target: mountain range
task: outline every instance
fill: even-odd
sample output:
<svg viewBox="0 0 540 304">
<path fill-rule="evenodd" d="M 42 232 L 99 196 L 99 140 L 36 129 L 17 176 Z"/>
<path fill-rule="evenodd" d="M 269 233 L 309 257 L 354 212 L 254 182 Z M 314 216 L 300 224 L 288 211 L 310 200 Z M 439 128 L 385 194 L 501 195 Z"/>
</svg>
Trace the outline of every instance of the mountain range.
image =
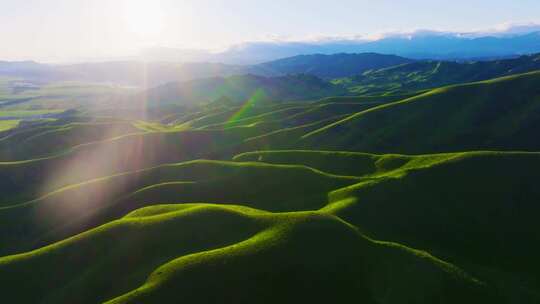
<svg viewBox="0 0 540 304">
<path fill-rule="evenodd" d="M 0 76 L 19 77 L 36 81 L 79 81 L 108 83 L 147 88 L 174 81 L 185 81 L 202 78 L 249 74 L 264 76 L 280 76 L 291 73 L 306 73 L 325 78 L 347 77 L 364 72 L 367 69 L 378 69 L 404 63 L 413 59 L 453 61 L 489 60 L 516 57 L 540 52 L 540 32 L 533 32 L 499 36 L 495 35 L 472 36 L 464 34 L 427 31 L 420 31 L 408 34 L 396 34 L 387 36 L 377 40 L 351 39 L 333 39 L 310 42 L 251 42 L 235 46 L 221 53 L 213 53 L 203 52 L 200 56 L 191 51 L 187 57 L 182 55 L 183 51 L 167 50 L 162 57 L 160 50 L 154 50 L 151 55 L 144 57 L 146 61 L 118 61 L 52 65 L 33 62 L 0 62 Z M 367 54 L 367 53 L 392 54 L 388 55 Z M 179 56 L 174 56 L 174 52 L 179 52 Z"/>
<path fill-rule="evenodd" d="M 454 84 L 479 81 L 538 70 L 540 69 L 540 54 L 523 56 L 515 59 L 469 62 L 427 61 L 415 61 L 399 57 L 368 53 L 364 54 L 309 55 L 293 57 L 265 64 L 266 70 L 271 70 L 275 73 L 292 73 L 287 76 L 271 77 L 257 76 L 252 74 L 222 78 L 214 78 L 202 79 L 185 82 L 173 82 L 150 89 L 140 95 L 147 105 L 158 104 L 175 104 L 193 105 L 199 103 L 208 103 L 223 97 L 235 103 L 243 103 L 257 96 L 258 102 L 271 100 L 292 101 L 310 100 L 333 96 L 346 96 L 388 94 L 392 95 L 409 94 L 432 88 Z M 331 81 L 316 76 L 331 77 L 331 75 L 356 75 L 351 77 L 338 78 Z M 375 66 L 394 65 L 390 67 L 370 69 Z M 306 73 L 308 74 L 296 74 L 292 72 Z"/>
<path fill-rule="evenodd" d="M 458 62 L 446 61 L 417 61 L 412 63 L 399 65 L 387 68 L 370 70 L 352 77 L 337 79 L 332 82 L 343 85 L 355 94 L 375 94 L 384 92 L 402 93 L 426 89 L 458 83 L 472 82 L 532 71 L 540 69 L 540 54 L 522 56 L 514 59 L 487 61 Z"/>
<path fill-rule="evenodd" d="M 138 96 L 150 105 L 177 104 L 188 105 L 207 104 L 224 97 L 237 104 L 244 102 L 264 103 L 270 101 L 295 101 L 319 99 L 325 97 L 347 95 L 348 91 L 343 87 L 323 80 L 315 76 L 302 74 L 274 77 L 266 77 L 249 74 L 232 76 L 225 78 L 221 77 L 201 79 L 184 82 L 172 82 L 145 91 Z"/>
<path fill-rule="evenodd" d="M 106 95 L 118 95 L 119 91 L 96 86 L 80 91 L 82 102 L 88 102 L 88 94 L 99 87 L 102 91 L 100 100 L 105 103 L 119 103 L 122 98 L 126 107 L 141 104 L 151 107 L 155 105 L 180 104 L 187 106 L 210 103 L 223 98 L 234 103 L 242 103 L 255 98 L 258 102 L 314 100 L 327 97 L 387 94 L 409 94 L 428 89 L 454 84 L 479 81 L 538 70 L 540 66 L 540 55 L 526 55 L 511 59 L 484 61 L 449 61 L 415 60 L 397 56 L 372 53 L 328 55 L 318 54 L 297 56 L 251 66 L 238 66 L 208 63 L 179 64 L 126 62 L 96 63 L 61 66 L 53 66 L 30 62 L 0 62 L 0 74 L 9 77 L 18 77 L 29 81 L 11 89 L 13 94 L 4 96 L 7 105 L 29 102 L 39 97 L 41 81 L 56 82 L 61 81 L 91 83 L 98 81 L 123 86 L 138 86 L 136 93 L 125 93 L 123 97 Z M 62 91 L 55 89 L 46 96 L 61 97 Z M 24 95 L 27 90 L 33 94 Z"/>
<path fill-rule="evenodd" d="M 312 75 L 326 79 L 330 79 L 357 75 L 369 70 L 376 70 L 387 67 L 413 62 L 413 60 L 393 55 L 385 55 L 374 53 L 364 53 L 354 54 L 343 53 L 328 55 L 319 54 L 309 55 L 302 55 L 286 58 L 265 63 L 255 66 L 264 70 L 279 74 L 307 74 Z"/>
<path fill-rule="evenodd" d="M 540 52 L 540 28 L 532 27 L 525 32 L 518 31 L 514 33 L 505 35 L 499 35 L 495 33 L 463 33 L 428 31 L 417 31 L 409 33 L 401 33 L 389 34 L 377 39 L 366 39 L 362 37 L 343 38 L 335 37 L 311 41 L 275 41 L 247 42 L 233 46 L 224 51 L 215 53 L 201 52 L 198 55 L 192 51 L 185 53 L 181 50 L 176 50 L 177 56 L 172 56 L 175 51 L 170 49 L 166 50 L 167 56 L 161 56 L 162 52 L 158 49 L 151 50 L 145 58 L 152 60 L 167 60 L 164 58 L 180 60 L 221 62 L 232 64 L 257 64 L 284 58 L 305 54 L 363 53 L 368 52 L 397 55 L 409 58 L 419 59 L 459 60 L 502 58 Z"/>
<path fill-rule="evenodd" d="M 370 54 L 344 54 L 320 55 L 299 56 L 257 65 L 246 66 L 204 62 L 198 63 L 142 62 L 131 61 L 56 65 L 43 64 L 30 61 L 24 62 L 0 62 L 0 75 L 8 77 L 18 77 L 28 80 L 42 82 L 69 81 L 93 82 L 129 86 L 134 86 L 146 88 L 156 86 L 170 82 L 187 81 L 205 78 L 250 74 L 262 76 L 284 76 L 290 74 L 308 74 L 329 79 L 331 78 L 352 76 L 370 69 L 376 69 L 393 66 L 401 63 L 412 62 L 412 60 L 392 55 Z"/>
</svg>

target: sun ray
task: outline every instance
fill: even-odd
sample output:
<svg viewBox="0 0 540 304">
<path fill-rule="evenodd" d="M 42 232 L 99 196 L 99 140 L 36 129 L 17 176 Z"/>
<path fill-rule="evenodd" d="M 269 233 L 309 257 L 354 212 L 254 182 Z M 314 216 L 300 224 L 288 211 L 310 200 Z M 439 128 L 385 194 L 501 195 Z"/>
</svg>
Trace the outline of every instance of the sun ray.
<svg viewBox="0 0 540 304">
<path fill-rule="evenodd" d="M 159 34 L 163 29 L 164 26 L 163 21 L 163 11 L 161 7 L 160 1 L 144 0 L 132 0 L 125 3 L 125 10 L 124 14 L 125 22 L 129 30 L 134 33 L 143 36 L 151 36 Z"/>
</svg>

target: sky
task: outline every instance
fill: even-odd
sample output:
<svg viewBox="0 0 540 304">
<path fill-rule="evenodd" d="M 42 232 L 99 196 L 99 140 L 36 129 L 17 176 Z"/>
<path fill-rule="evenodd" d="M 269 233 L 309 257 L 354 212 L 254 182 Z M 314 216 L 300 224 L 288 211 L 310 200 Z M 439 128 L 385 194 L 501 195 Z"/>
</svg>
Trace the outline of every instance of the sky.
<svg viewBox="0 0 540 304">
<path fill-rule="evenodd" d="M 303 40 L 321 37 L 370 36 L 388 32 L 422 29 L 463 32 L 493 29 L 505 24 L 520 23 L 540 23 L 540 0 L 534 0 L 334 0 L 330 1 L 320 0 L 0 0 L 0 35 L 2 42 L 0 49 L 0 60 L 33 60 L 54 62 L 114 58 L 138 55 L 144 48 L 161 47 L 215 50 L 246 41 L 277 40 Z"/>
</svg>

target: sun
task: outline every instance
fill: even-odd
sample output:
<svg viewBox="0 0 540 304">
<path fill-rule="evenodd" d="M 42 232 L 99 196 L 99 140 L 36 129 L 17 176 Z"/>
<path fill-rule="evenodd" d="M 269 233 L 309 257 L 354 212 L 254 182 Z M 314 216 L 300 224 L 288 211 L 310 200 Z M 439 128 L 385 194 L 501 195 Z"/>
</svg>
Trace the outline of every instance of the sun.
<svg viewBox="0 0 540 304">
<path fill-rule="evenodd" d="M 133 33 L 143 36 L 151 36 L 159 34 L 163 29 L 163 12 L 159 1 L 151 0 L 131 0 L 125 2 L 125 21 L 128 28 Z"/>
</svg>

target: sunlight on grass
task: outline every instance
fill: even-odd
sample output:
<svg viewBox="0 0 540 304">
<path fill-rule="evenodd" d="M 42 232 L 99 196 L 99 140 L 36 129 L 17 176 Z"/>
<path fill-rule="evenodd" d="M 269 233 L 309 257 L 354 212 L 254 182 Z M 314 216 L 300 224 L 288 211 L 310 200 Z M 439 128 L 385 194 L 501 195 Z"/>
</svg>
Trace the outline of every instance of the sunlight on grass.
<svg viewBox="0 0 540 304">
<path fill-rule="evenodd" d="M 20 121 L 18 120 L 0 120 L 0 131 L 4 131 L 12 129 L 17 127 L 18 126 Z"/>
</svg>

